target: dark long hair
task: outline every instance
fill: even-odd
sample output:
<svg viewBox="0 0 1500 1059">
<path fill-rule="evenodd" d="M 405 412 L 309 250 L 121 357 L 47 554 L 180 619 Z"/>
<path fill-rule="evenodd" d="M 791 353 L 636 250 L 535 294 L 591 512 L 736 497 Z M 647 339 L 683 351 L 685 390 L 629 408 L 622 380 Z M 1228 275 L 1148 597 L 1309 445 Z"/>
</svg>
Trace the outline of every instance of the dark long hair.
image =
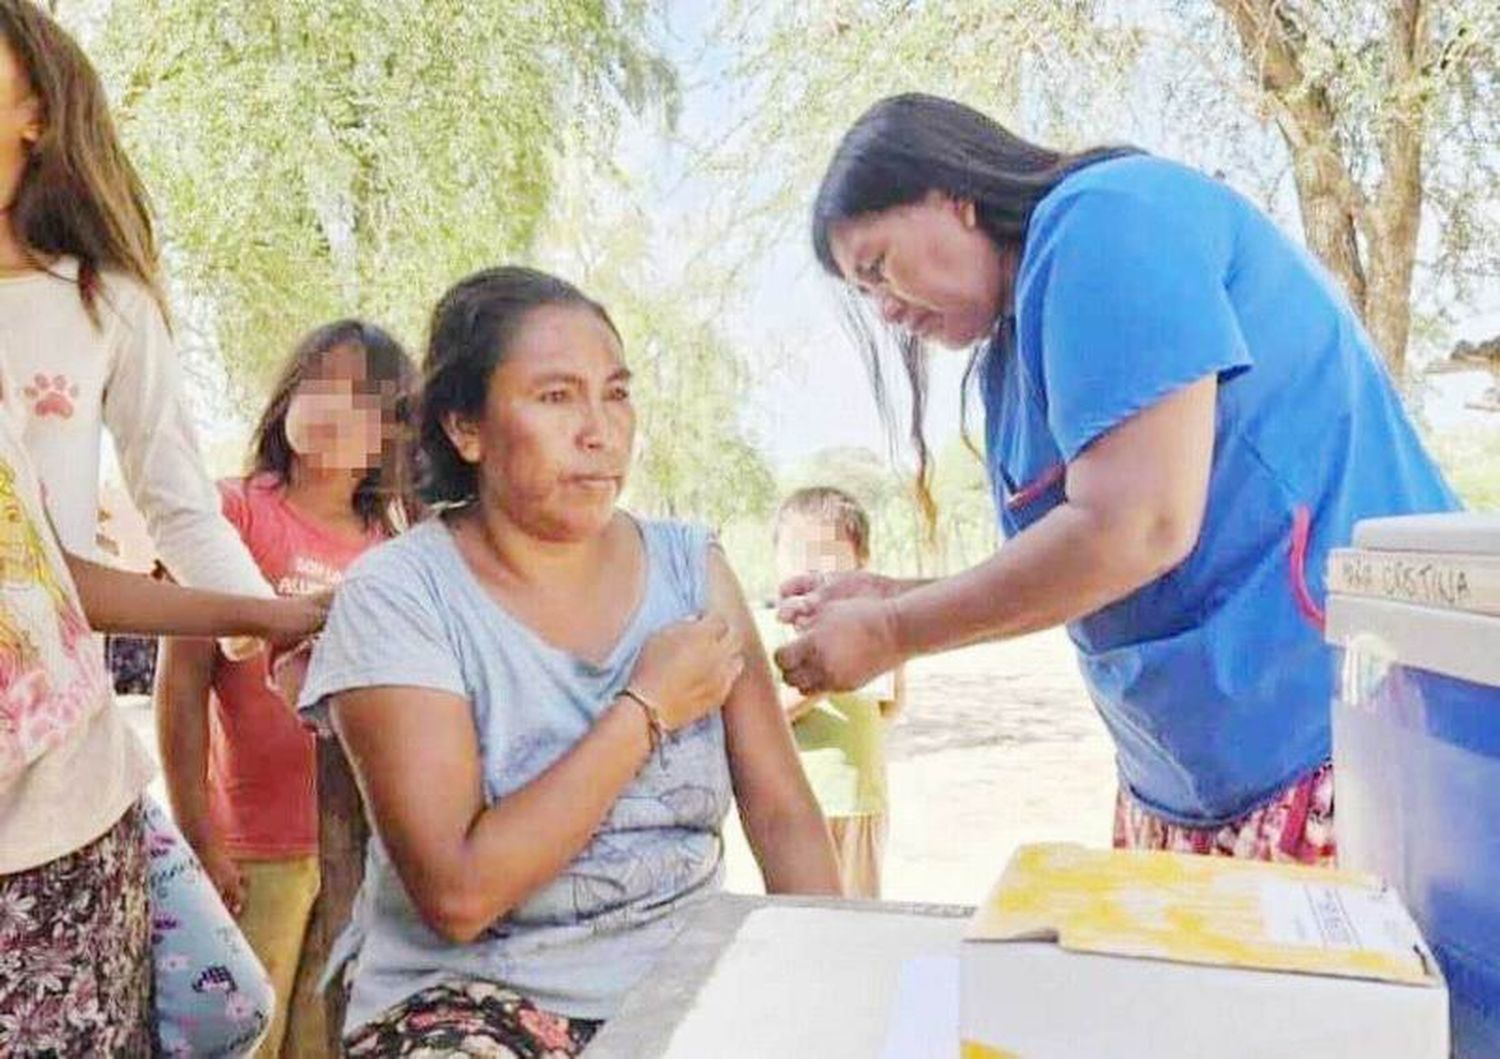
<svg viewBox="0 0 1500 1059">
<path fill-rule="evenodd" d="M 144 285 L 167 317 L 167 305 L 159 277 L 159 257 L 146 190 L 119 140 L 99 77 L 80 47 L 58 23 L 29 0 L 0 0 L 0 41 L 12 50 L 40 105 L 41 135 L 30 151 L 11 217 L 24 249 L 39 269 L 54 255 L 70 255 L 78 260 L 78 287 L 84 306 L 96 323 L 100 276 L 104 269 L 116 269 Z"/>
<path fill-rule="evenodd" d="M 339 349 L 358 348 L 364 355 L 366 376 L 356 388 L 381 400 L 383 422 L 388 417 L 397 424 L 397 438 L 383 447 L 380 462 L 363 476 L 355 488 L 353 506 L 368 528 L 380 528 L 394 534 L 415 516 L 417 508 L 410 482 L 410 427 L 412 395 L 417 382 L 416 366 L 400 343 L 382 328 L 358 319 L 342 319 L 314 329 L 301 339 L 274 385 L 271 396 L 252 435 L 250 471 L 272 475 L 283 485 L 289 482 L 297 456 L 286 434 L 286 420 L 291 402 L 302 382 L 319 374 L 326 356 Z"/>
<path fill-rule="evenodd" d="M 470 502 L 477 494 L 477 470 L 456 451 L 444 426 L 449 414 L 476 418 L 481 417 L 492 376 L 508 354 L 510 346 L 528 315 L 535 309 L 551 305 L 578 306 L 594 311 L 618 336 L 618 331 L 605 308 L 565 280 L 537 270 L 514 265 L 485 269 L 464 278 L 447 291 L 434 309 L 423 375 L 419 436 L 421 455 L 421 496 L 432 505 L 452 506 Z"/>
<path fill-rule="evenodd" d="M 1087 165 L 1138 152 L 1131 147 L 1099 147 L 1075 153 L 1055 151 L 1018 137 L 983 113 L 956 101 L 918 92 L 884 98 L 865 112 L 842 138 L 822 179 L 812 210 L 811 240 L 819 262 L 830 275 L 844 280 L 832 251 L 832 232 L 839 223 L 917 202 L 934 191 L 974 204 L 977 226 L 1001 249 L 1020 254 L 1035 206 L 1067 176 Z M 926 345 L 916 336 L 872 322 L 852 291 L 847 289 L 847 320 L 864 355 L 880 416 L 893 442 L 897 435 L 889 388 L 882 366 L 882 331 L 900 357 L 910 389 L 911 413 L 908 434 L 919 461 L 916 482 L 918 497 L 930 530 L 935 523 L 936 507 L 931 494 L 932 458 L 923 428 L 928 388 Z M 984 346 L 973 352 L 963 378 L 963 406 L 966 419 L 968 393 Z M 1000 324 L 1014 312 L 1010 305 L 1001 307 Z"/>
</svg>

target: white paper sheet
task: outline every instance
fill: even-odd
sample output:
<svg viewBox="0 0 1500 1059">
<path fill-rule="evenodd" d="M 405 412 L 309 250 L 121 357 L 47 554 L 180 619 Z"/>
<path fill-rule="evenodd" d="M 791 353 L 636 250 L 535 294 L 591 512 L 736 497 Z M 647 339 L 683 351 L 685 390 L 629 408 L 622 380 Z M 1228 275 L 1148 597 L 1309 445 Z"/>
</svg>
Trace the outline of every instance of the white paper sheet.
<svg viewBox="0 0 1500 1059">
<path fill-rule="evenodd" d="M 773 908 L 755 911 L 747 917 L 673 1035 L 663 1059 L 870 1059 L 880 1054 L 903 963 L 913 958 L 956 954 L 967 920 L 835 909 Z M 954 1029 L 942 1059 L 953 1059 L 957 1047 Z"/>
<path fill-rule="evenodd" d="M 955 956 L 927 956 L 905 960 L 900 968 L 881 1059 L 953 1059 L 958 1050 L 959 1028 L 959 959 Z"/>
</svg>

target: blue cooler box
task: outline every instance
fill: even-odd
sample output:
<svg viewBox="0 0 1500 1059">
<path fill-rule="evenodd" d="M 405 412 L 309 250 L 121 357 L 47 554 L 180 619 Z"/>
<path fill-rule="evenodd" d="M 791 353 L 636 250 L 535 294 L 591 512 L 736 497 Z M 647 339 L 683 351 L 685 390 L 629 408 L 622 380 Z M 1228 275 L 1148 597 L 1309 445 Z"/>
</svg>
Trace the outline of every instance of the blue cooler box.
<svg viewBox="0 0 1500 1059">
<path fill-rule="evenodd" d="M 1353 550 L 1334 553 L 1329 573 L 1328 640 L 1337 648 L 1341 677 L 1333 712 L 1337 834 L 1341 865 L 1382 875 L 1397 887 L 1438 957 L 1450 987 L 1455 1054 L 1463 1059 L 1500 1058 L 1500 597 L 1500 517 L 1463 514 L 1368 521 L 1357 528 Z"/>
</svg>

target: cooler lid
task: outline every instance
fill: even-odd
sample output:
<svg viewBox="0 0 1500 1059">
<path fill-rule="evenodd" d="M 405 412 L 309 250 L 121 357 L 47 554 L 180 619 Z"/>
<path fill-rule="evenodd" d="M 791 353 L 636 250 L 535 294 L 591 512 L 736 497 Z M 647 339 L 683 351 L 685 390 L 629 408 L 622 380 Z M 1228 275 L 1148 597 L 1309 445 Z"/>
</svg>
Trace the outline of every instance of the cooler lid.
<svg viewBox="0 0 1500 1059">
<path fill-rule="evenodd" d="M 1359 522 L 1354 529 L 1353 547 L 1374 551 L 1424 552 L 1437 554 L 1500 555 L 1500 513 L 1470 512 L 1447 513 L 1370 519 Z"/>
<path fill-rule="evenodd" d="M 1415 605 L 1391 600 L 1334 594 L 1328 597 L 1326 632 L 1327 642 L 1391 661 L 1495 688 L 1497 705 L 1500 698 L 1500 617 L 1482 614 Z"/>
</svg>

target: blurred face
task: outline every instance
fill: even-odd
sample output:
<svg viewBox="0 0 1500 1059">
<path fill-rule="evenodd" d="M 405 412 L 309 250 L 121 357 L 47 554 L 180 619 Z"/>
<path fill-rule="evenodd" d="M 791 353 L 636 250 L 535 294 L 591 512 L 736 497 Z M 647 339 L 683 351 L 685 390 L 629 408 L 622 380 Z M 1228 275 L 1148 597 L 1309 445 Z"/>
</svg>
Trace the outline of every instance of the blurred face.
<svg viewBox="0 0 1500 1059">
<path fill-rule="evenodd" d="M 831 574 L 852 572 L 863 565 L 852 542 L 840 533 L 830 521 L 813 516 L 789 513 L 781 519 L 777 528 L 775 558 L 777 580 L 781 581 L 805 573 Z"/>
<path fill-rule="evenodd" d="M 319 358 L 317 370 L 299 384 L 289 405 L 284 426 L 289 444 L 300 460 L 315 470 L 361 474 L 380 465 L 383 448 L 395 443 L 396 425 L 391 411 L 397 398 L 395 383 L 370 381 L 365 351 L 356 344 L 332 348 Z"/>
<path fill-rule="evenodd" d="M 635 415 L 631 399 L 630 376 L 617 335 L 597 313 L 585 306 L 543 306 L 529 312 L 490 380 L 481 420 L 469 421 L 450 416 L 448 433 L 461 457 L 478 466 L 480 501 L 498 504 L 510 520 L 540 539 L 575 542 L 600 533 L 610 521 L 624 483 L 634 441 Z"/>
<path fill-rule="evenodd" d="M 25 171 L 29 149 L 41 135 L 40 104 L 19 61 L 7 43 L 0 39 L 0 211 L 8 210 L 18 194 Z"/>
<path fill-rule="evenodd" d="M 987 337 L 1001 311 L 1002 293 L 1009 283 L 1002 255 L 989 236 L 976 223 L 974 204 L 933 192 L 919 202 L 840 222 L 829 235 L 833 256 L 845 280 L 863 292 L 886 322 L 916 336 L 958 350 Z"/>
</svg>

